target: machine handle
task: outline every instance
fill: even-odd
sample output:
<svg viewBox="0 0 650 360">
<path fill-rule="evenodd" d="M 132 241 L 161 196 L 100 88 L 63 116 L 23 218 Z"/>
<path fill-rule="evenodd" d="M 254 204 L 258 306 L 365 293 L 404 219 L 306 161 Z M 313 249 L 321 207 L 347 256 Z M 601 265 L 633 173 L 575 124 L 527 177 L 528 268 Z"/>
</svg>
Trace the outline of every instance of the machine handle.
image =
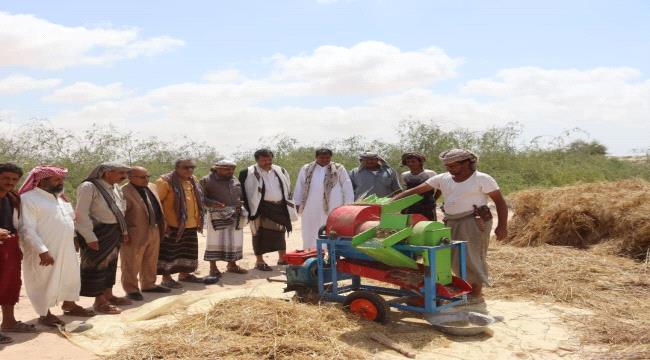
<svg viewBox="0 0 650 360">
<path fill-rule="evenodd" d="M 319 228 L 318 233 L 317 233 L 319 238 L 326 238 L 326 226 L 324 225 Z"/>
</svg>

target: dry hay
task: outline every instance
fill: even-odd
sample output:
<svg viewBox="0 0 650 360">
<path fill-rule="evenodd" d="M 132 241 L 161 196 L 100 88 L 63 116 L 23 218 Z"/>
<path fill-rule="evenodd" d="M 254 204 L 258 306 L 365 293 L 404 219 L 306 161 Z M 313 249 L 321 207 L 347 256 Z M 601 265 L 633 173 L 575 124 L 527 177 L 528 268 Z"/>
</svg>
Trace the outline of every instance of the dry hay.
<svg viewBox="0 0 650 360">
<path fill-rule="evenodd" d="M 385 348 L 369 339 L 370 333 L 382 333 L 404 345 L 417 349 L 423 348 L 434 342 L 439 346 L 447 346 L 450 341 L 444 335 L 434 332 L 430 325 L 422 320 L 408 318 L 406 313 L 393 313 L 393 324 L 389 329 L 383 325 L 356 318 L 332 303 L 321 305 L 310 305 L 269 298 L 243 297 L 220 301 L 210 312 L 180 319 L 174 324 L 157 330 L 147 331 L 137 335 L 133 343 L 108 360 L 173 359 L 248 359 L 252 360 L 267 359 L 279 360 L 284 359 L 368 359 L 374 353 Z"/>
<path fill-rule="evenodd" d="M 187 317 L 168 327 L 144 333 L 132 345 L 110 358 L 114 360 L 135 359 L 310 359 L 318 358 L 351 359 L 363 359 L 367 357 L 367 353 L 339 340 L 337 336 L 346 331 L 354 330 L 359 324 L 337 307 L 296 304 L 276 299 L 247 297 L 221 301 L 208 313 Z"/>
<path fill-rule="evenodd" d="M 568 247 L 544 245 L 532 248 L 520 248 L 507 245 L 496 244 L 490 247 L 488 256 L 493 286 L 485 289 L 487 298 L 520 299 L 527 299 L 539 302 L 553 302 L 590 310 L 592 315 L 571 315 L 567 319 L 574 322 L 583 335 L 582 342 L 603 347 L 607 354 L 597 354 L 598 358 L 608 358 L 616 356 L 623 358 L 650 358 L 650 269 L 647 264 L 641 264 L 630 259 L 609 255 L 603 255 Z"/>
<path fill-rule="evenodd" d="M 565 245 L 584 248 L 597 244 L 601 250 L 642 260 L 647 257 L 650 246 L 650 183 L 641 179 L 594 183 L 547 189 L 535 189 L 518 192 L 509 197 L 514 209 L 514 215 L 509 225 L 509 235 L 506 242 L 519 246 L 537 246 L 542 244 Z"/>
</svg>

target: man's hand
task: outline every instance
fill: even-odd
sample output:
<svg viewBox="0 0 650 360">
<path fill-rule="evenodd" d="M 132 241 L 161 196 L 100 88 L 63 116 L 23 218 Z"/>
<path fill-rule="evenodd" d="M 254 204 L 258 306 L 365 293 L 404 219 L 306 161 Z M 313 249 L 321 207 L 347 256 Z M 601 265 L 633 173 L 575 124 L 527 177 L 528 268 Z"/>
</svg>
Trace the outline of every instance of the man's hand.
<svg viewBox="0 0 650 360">
<path fill-rule="evenodd" d="M 93 241 L 95 242 L 91 242 L 87 243 L 87 247 L 92 250 L 97 251 L 99 250 L 99 246 L 98 241 Z"/>
<path fill-rule="evenodd" d="M 0 241 L 9 238 L 11 234 L 10 231 L 2 228 L 0 228 Z"/>
<path fill-rule="evenodd" d="M 40 261 L 39 265 L 43 266 L 47 266 L 55 264 L 54 263 L 54 258 L 50 255 L 48 251 L 45 252 L 40 254 L 39 253 Z"/>
<path fill-rule="evenodd" d="M 131 241 L 130 238 L 128 234 L 124 234 L 123 237 L 123 244 L 128 245 L 132 242 Z"/>
<path fill-rule="evenodd" d="M 212 201 L 210 205 L 206 205 L 207 207 L 214 208 L 224 208 L 226 205 L 223 203 L 216 201 Z"/>
<path fill-rule="evenodd" d="M 495 233 L 497 240 L 504 240 L 507 236 L 507 227 L 499 225 L 495 228 Z"/>
</svg>

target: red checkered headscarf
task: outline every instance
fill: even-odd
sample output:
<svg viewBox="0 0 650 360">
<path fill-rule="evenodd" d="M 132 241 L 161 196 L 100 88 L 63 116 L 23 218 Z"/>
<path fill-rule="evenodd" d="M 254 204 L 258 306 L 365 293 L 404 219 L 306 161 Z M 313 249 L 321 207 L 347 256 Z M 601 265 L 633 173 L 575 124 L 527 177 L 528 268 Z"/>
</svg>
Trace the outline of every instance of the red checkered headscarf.
<svg viewBox="0 0 650 360">
<path fill-rule="evenodd" d="M 47 165 L 39 166 L 32 169 L 29 174 L 27 178 L 18 191 L 18 194 L 22 194 L 26 192 L 30 191 L 37 187 L 40 181 L 46 178 L 53 176 L 66 176 L 68 172 L 67 169 L 55 166 Z"/>
</svg>

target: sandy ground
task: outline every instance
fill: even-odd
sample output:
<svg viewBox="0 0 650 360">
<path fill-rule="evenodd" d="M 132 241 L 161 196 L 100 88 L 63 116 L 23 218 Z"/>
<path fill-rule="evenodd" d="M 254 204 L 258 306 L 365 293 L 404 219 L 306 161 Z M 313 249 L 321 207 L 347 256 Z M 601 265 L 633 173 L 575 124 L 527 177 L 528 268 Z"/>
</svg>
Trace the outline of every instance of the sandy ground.
<svg viewBox="0 0 650 360">
<path fill-rule="evenodd" d="M 4 346 L 0 345 L 0 359 L 4 360 L 45 359 L 73 359 L 77 360 L 98 358 L 89 352 L 78 347 L 60 335 L 58 331 L 43 327 L 37 324 L 38 317 L 31 305 L 23 287 L 19 302 L 16 307 L 16 318 L 21 321 L 36 324 L 42 332 L 37 334 L 7 334 L 14 338 L 14 343 Z M 258 285 L 267 283 L 266 278 L 270 276 L 278 276 L 282 274 L 278 271 L 266 272 L 251 270 L 245 275 L 240 275 L 225 273 L 220 282 L 215 285 L 207 286 L 184 283 L 184 289 L 173 290 L 172 294 L 178 294 L 200 290 L 206 290 L 210 292 L 218 292 L 230 289 L 244 287 L 254 287 Z M 250 232 L 246 228 L 244 246 L 244 259 L 238 263 L 245 269 L 252 269 L 255 262 L 251 241 Z M 288 239 L 287 249 L 301 248 L 300 231 L 299 226 Z M 53 308 L 52 312 L 67 322 L 77 320 L 84 320 L 84 318 L 65 316 L 59 308 Z M 117 282 L 113 292 L 118 296 L 125 296 L 120 280 L 120 269 L 118 267 Z M 206 275 L 209 271 L 209 262 L 200 261 L 197 275 Z M 205 238 L 199 235 L 199 257 L 202 261 L 205 245 Z M 93 298 L 82 297 L 78 303 L 85 307 L 92 307 Z M 277 261 L 277 252 L 266 256 L 267 263 L 274 266 Z M 159 298 L 165 295 L 144 293 L 145 302 Z M 130 306 L 123 306 L 124 310 L 139 307 L 144 302 L 135 302 Z M 225 263 L 219 263 L 220 270 L 225 271 Z"/>
<path fill-rule="evenodd" d="M 523 302 L 498 301 L 488 301 L 488 309 L 491 314 L 503 316 L 506 320 L 493 325 L 493 335 L 474 338 L 452 338 L 444 344 L 431 342 L 417 349 L 418 358 L 467 359 L 483 358 L 500 359 L 506 358 L 527 359 L 570 358 L 577 357 L 580 346 L 570 328 L 561 318 L 564 313 L 579 310 L 562 308 L 556 306 Z M 36 334 L 10 334 L 16 342 L 0 348 L 0 358 L 4 360 L 23 359 L 98 359 L 92 353 L 77 346 L 60 335 L 57 331 L 39 327 L 43 332 Z M 265 272 L 252 270 L 246 275 L 225 274 L 219 284 L 206 287 L 198 284 L 186 284 L 184 289 L 172 291 L 175 296 L 186 293 L 189 298 L 193 293 L 210 294 L 221 292 L 218 296 L 230 297 L 228 293 L 241 293 L 242 288 L 276 287 L 279 297 L 283 284 L 277 283 L 269 284 L 265 277 L 282 275 L 279 271 Z M 412 324 L 398 315 L 399 319 L 388 325 L 397 337 L 401 331 L 411 333 L 415 331 L 421 336 L 427 337 L 433 330 L 430 326 L 421 324 L 414 329 Z M 37 317 L 23 291 L 16 311 L 17 319 L 35 324 Z M 384 359 L 403 358 L 400 354 L 371 342 L 367 349 L 373 358 Z M 255 260 L 251 246 L 250 233 L 246 230 L 244 249 L 245 256 L 239 265 L 249 269 L 253 267 Z M 288 240 L 288 249 L 301 248 L 299 223 Z M 125 309 L 135 309 L 148 302 L 164 295 L 144 294 L 145 302 L 137 302 Z M 201 276 L 207 274 L 209 267 L 207 262 L 201 261 L 198 272 Z M 277 260 L 277 254 L 269 254 L 266 259 L 269 264 L 274 265 Z M 80 304 L 87 307 L 91 306 L 92 298 L 82 298 Z M 114 288 L 116 295 L 125 295 L 118 280 L 118 284 Z M 200 258 L 202 258 L 205 241 L 200 237 Z M 62 316 L 63 321 L 83 320 L 84 319 Z M 61 309 L 53 309 L 54 315 L 61 315 Z M 225 262 L 220 267 L 225 270 Z"/>
</svg>

